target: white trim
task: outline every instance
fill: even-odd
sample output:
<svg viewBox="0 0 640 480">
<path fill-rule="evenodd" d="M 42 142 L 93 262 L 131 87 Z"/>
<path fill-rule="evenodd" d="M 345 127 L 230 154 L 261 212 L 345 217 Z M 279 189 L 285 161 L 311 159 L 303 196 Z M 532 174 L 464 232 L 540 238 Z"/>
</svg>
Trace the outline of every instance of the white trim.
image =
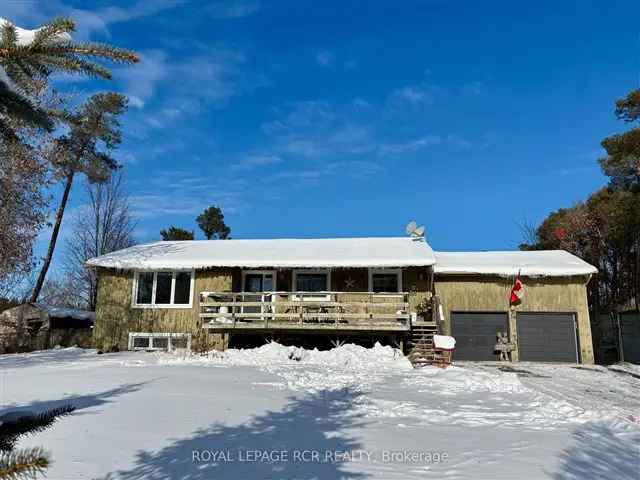
<svg viewBox="0 0 640 480">
<path fill-rule="evenodd" d="M 297 292 L 297 274 L 326 274 L 326 283 L 324 292 L 309 292 L 311 294 L 308 298 L 303 295 L 292 295 L 292 300 L 323 301 L 330 301 L 330 295 L 328 294 L 323 296 L 317 294 L 327 292 L 331 292 L 331 269 L 327 268 L 322 268 L 320 269 L 294 269 L 292 272 L 292 292 Z"/>
<path fill-rule="evenodd" d="M 276 270 L 242 270 L 241 280 L 242 284 L 241 283 L 240 291 L 244 293 L 245 291 L 245 278 L 247 274 L 260 275 L 264 275 L 271 274 L 272 278 L 272 290 L 270 291 L 276 292 L 276 281 L 277 279 Z"/>
<path fill-rule="evenodd" d="M 264 275 L 270 275 L 272 280 L 272 287 L 271 291 L 274 292 L 277 290 L 276 287 L 277 275 L 275 270 L 242 270 L 241 275 L 241 282 L 242 282 L 240 290 L 243 294 L 256 294 L 257 293 L 245 291 L 245 283 L 246 275 L 262 275 L 264 280 Z M 262 313 L 270 313 L 265 311 L 266 307 L 268 309 L 273 307 L 267 307 L 263 304 L 260 308 Z M 271 295 L 271 303 L 275 303 L 276 299 L 275 295 Z M 261 295 L 260 297 L 262 302 L 265 302 L 265 297 L 268 295 Z M 244 313 L 244 308 L 246 307 L 241 306 L 240 309 L 241 313 Z M 244 295 L 241 297 L 244 301 Z M 266 291 L 263 286 L 263 291 Z M 264 320 L 264 317 L 261 318 Z"/>
<path fill-rule="evenodd" d="M 376 269 L 370 268 L 368 270 L 368 288 L 369 292 L 373 292 L 373 274 L 394 274 L 397 276 L 397 293 L 402 293 L 403 291 L 403 278 L 402 273 L 403 273 L 401 268 L 380 268 Z M 379 293 L 396 293 L 396 292 L 376 292 Z"/>
<path fill-rule="evenodd" d="M 132 291 L 131 308 L 140 309 L 188 309 L 192 308 L 195 285 L 195 269 L 160 269 L 156 271 L 142 270 L 134 271 Z M 167 304 L 155 304 L 156 297 L 157 277 L 158 272 L 172 272 L 170 299 L 173 302 L 175 297 L 175 292 L 176 274 L 180 272 L 186 272 L 190 273 L 190 280 L 189 303 L 183 304 L 179 304 L 171 303 Z M 153 273 L 152 296 L 150 304 L 137 304 L 139 275 L 142 273 Z"/>
<path fill-rule="evenodd" d="M 189 353 L 191 350 L 192 333 L 179 333 L 153 332 L 129 332 L 128 346 L 128 350 L 144 350 L 148 351 L 155 350 L 165 350 L 161 348 L 154 347 L 153 340 L 155 338 L 167 338 L 167 350 L 170 352 L 174 350 L 172 343 L 172 339 L 178 339 L 187 338 L 187 344 L 186 349 Z M 134 342 L 135 338 L 148 338 L 149 342 L 147 347 L 135 347 Z"/>
</svg>

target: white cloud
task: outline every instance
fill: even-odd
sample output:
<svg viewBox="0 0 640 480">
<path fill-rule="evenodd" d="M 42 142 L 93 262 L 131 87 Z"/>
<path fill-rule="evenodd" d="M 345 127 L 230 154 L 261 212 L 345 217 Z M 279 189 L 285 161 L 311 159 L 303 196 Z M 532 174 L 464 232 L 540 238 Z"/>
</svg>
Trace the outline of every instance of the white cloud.
<svg viewBox="0 0 640 480">
<path fill-rule="evenodd" d="M 375 147 L 374 134 L 373 129 L 366 123 L 357 118 L 357 110 L 353 104 L 338 106 L 322 101 L 307 101 L 288 104 L 285 108 L 276 110 L 278 118 L 262 125 L 262 130 L 273 139 L 275 149 L 281 153 L 296 157 L 316 157 L 347 154 L 351 155 L 362 154 L 373 151 Z"/>
<path fill-rule="evenodd" d="M 379 153 L 382 155 L 396 155 L 406 153 L 413 152 L 427 148 L 431 146 L 442 144 L 442 138 L 437 135 L 428 135 L 402 143 L 388 144 L 380 146 Z"/>
<path fill-rule="evenodd" d="M 424 105 L 431 105 L 442 90 L 439 86 L 431 84 L 425 82 L 420 84 L 408 85 L 395 90 L 388 96 L 388 102 L 391 107 L 403 107 L 407 105 L 415 106 Z"/>
<path fill-rule="evenodd" d="M 375 162 L 369 161 L 337 161 L 316 166 L 312 166 L 305 168 L 292 169 L 279 172 L 269 176 L 265 179 L 267 183 L 273 183 L 285 180 L 293 180 L 305 182 L 313 182 L 326 177 L 338 176 L 343 177 L 350 177 L 362 179 L 380 173 L 384 168 Z"/>
<path fill-rule="evenodd" d="M 253 14 L 259 11 L 261 7 L 259 2 L 255 1 L 234 1 L 229 0 L 222 2 L 214 2 L 204 9 L 208 14 L 210 16 L 215 19 L 231 19 L 242 18 Z"/>
<path fill-rule="evenodd" d="M 321 66 L 326 67 L 330 66 L 333 62 L 334 58 L 334 55 L 330 52 L 326 50 L 325 50 L 318 52 L 316 55 L 316 59 L 317 63 Z"/>
<path fill-rule="evenodd" d="M 283 159 L 276 155 L 249 155 L 230 167 L 234 170 L 243 170 L 247 171 L 255 169 L 260 167 L 271 166 L 283 163 Z"/>
<path fill-rule="evenodd" d="M 236 177 L 229 177 L 200 175 L 194 172 L 177 170 L 166 170 L 153 173 L 153 177 L 148 181 L 132 183 L 135 188 L 135 195 L 130 196 L 133 212 L 136 217 L 146 219 L 184 215 L 195 216 L 208 206 L 215 204 L 221 207 L 225 213 L 234 212 L 246 205 L 245 200 L 246 185 L 244 180 Z"/>
<path fill-rule="evenodd" d="M 160 50 L 149 50 L 140 52 L 140 63 L 134 66 L 121 69 L 117 72 L 117 78 L 123 85 L 125 91 L 129 98 L 131 106 L 141 108 L 155 95 L 158 84 L 162 81 L 167 80 L 170 74 L 170 66 L 168 63 L 166 54 Z"/>
</svg>

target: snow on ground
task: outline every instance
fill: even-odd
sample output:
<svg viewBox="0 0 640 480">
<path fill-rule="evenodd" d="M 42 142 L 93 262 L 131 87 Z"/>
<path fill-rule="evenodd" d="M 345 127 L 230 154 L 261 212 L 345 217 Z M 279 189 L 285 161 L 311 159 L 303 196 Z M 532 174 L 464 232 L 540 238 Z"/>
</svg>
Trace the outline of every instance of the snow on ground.
<svg viewBox="0 0 640 480">
<path fill-rule="evenodd" d="M 431 367 L 415 370 L 397 350 L 379 345 L 369 350 L 350 344 L 328 351 L 307 350 L 270 343 L 257 349 L 215 352 L 206 356 L 132 352 L 98 355 L 94 351 L 71 348 L 0 357 L 0 417 L 22 410 L 34 411 L 71 402 L 78 410 L 45 432 L 21 441 L 21 446 L 45 445 L 55 458 L 47 478 L 55 480 L 93 479 L 108 480 L 303 479 L 378 478 L 387 480 L 420 478 L 529 479 L 638 479 L 640 470 L 640 370 L 629 363 L 608 367 L 526 363 L 512 364 L 461 364 L 444 370 Z"/>
</svg>

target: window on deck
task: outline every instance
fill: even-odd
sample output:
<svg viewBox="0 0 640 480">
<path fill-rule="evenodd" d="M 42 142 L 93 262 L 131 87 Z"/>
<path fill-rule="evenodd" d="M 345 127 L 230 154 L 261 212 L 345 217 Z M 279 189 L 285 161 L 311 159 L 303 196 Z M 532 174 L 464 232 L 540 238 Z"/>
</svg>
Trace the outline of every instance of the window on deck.
<svg viewBox="0 0 640 480">
<path fill-rule="evenodd" d="M 296 291 L 309 292 L 317 292 L 328 291 L 329 289 L 327 285 L 327 273 L 297 273 L 296 278 Z"/>
<path fill-rule="evenodd" d="M 402 288 L 401 285 L 401 277 L 400 272 L 395 271 L 384 272 L 372 272 L 370 278 L 370 288 L 373 293 L 393 293 L 400 292 Z"/>
</svg>

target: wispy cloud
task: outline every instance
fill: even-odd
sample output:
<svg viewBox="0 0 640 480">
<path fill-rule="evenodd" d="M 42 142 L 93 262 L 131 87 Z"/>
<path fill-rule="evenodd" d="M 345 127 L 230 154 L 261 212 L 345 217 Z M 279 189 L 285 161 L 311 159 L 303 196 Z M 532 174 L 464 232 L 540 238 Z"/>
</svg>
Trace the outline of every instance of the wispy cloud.
<svg viewBox="0 0 640 480">
<path fill-rule="evenodd" d="M 204 9 L 209 16 L 216 19 L 233 19 L 246 17 L 255 13 L 261 9 L 260 3 L 256 1 L 238 1 L 226 0 L 228 1 L 213 2 Z"/>
<path fill-rule="evenodd" d="M 417 84 L 407 85 L 399 88 L 391 92 L 388 97 L 388 104 L 393 107 L 419 106 L 428 105 L 433 104 L 438 95 L 442 94 L 442 88 L 439 86 L 425 82 Z"/>
<path fill-rule="evenodd" d="M 237 162 L 231 165 L 231 170 L 242 171 L 248 171 L 256 169 L 261 167 L 272 166 L 283 163 L 284 160 L 280 157 L 276 155 L 249 155 Z"/>
<path fill-rule="evenodd" d="M 198 175 L 191 171 L 173 170 L 165 170 L 154 173 L 154 177 L 147 182 L 135 184 L 135 194 L 130 196 L 133 212 L 138 218 L 145 219 L 159 218 L 165 216 L 177 216 L 188 215 L 194 218 L 205 208 L 213 204 L 221 206 L 226 213 L 232 213 L 245 206 L 246 202 L 245 194 L 246 184 L 242 178 L 202 175 Z"/>
<path fill-rule="evenodd" d="M 428 147 L 441 144 L 443 140 L 439 135 L 427 135 L 422 137 L 408 141 L 407 142 L 381 145 L 379 149 L 379 154 L 384 156 L 387 155 L 396 155 L 421 150 Z"/>
<path fill-rule="evenodd" d="M 2 14 L 19 23 L 23 22 L 30 28 L 35 27 L 49 20 L 54 16 L 67 15 L 73 18 L 76 22 L 76 31 L 73 36 L 79 40 L 87 40 L 93 35 L 97 34 L 110 37 L 109 25 L 126 22 L 144 17 L 150 16 L 186 3 L 186 0 L 140 0 L 133 2 L 126 7 L 110 6 L 92 10 L 77 8 L 60 0 L 33 0 L 31 1 L 4 1 L 2 7 Z"/>
<path fill-rule="evenodd" d="M 330 51 L 325 50 L 318 52 L 316 55 L 316 60 L 318 64 L 319 65 L 323 67 L 327 67 L 331 65 L 332 64 L 334 60 L 334 56 Z"/>
<path fill-rule="evenodd" d="M 276 173 L 267 177 L 265 182 L 270 183 L 286 180 L 293 180 L 305 182 L 313 182 L 323 178 L 335 176 L 365 178 L 379 173 L 383 170 L 382 166 L 375 162 L 369 161 L 339 161 L 323 164 L 313 167 L 290 169 Z"/>
<path fill-rule="evenodd" d="M 371 127 L 359 119 L 353 105 L 338 106 L 322 101 L 307 101 L 288 104 L 285 108 L 276 110 L 277 118 L 262 125 L 262 130 L 273 139 L 276 149 L 282 153 L 298 157 L 320 157 L 326 155 L 334 155 L 347 154 L 355 155 L 370 152 L 375 149 L 374 140 L 374 133 Z"/>
</svg>

